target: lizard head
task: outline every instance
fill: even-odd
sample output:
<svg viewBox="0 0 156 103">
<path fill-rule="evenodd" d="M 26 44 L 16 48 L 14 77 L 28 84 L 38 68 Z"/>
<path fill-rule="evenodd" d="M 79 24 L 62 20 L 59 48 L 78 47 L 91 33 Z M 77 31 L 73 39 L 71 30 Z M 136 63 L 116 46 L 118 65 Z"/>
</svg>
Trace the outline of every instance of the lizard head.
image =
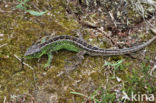
<svg viewBox="0 0 156 103">
<path fill-rule="evenodd" d="M 39 58 L 42 54 L 41 50 L 39 45 L 33 44 L 35 45 L 33 45 L 27 49 L 27 50 L 24 55 L 24 57 L 28 59 L 35 58 Z"/>
</svg>

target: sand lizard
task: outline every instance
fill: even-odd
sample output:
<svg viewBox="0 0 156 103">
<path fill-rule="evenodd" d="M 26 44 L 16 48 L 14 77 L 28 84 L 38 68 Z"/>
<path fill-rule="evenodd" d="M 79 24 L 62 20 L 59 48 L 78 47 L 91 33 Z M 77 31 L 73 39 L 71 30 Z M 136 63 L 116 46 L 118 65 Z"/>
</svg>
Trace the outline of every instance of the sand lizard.
<svg viewBox="0 0 156 103">
<path fill-rule="evenodd" d="M 129 54 L 137 51 L 147 46 L 153 41 L 156 39 L 156 36 L 153 37 L 153 38 L 146 42 L 140 45 L 131 47 L 130 48 L 116 49 L 106 49 L 100 48 L 90 45 L 84 41 L 79 38 L 72 36 L 63 35 L 61 36 L 57 36 L 53 37 L 49 36 L 45 37 L 40 41 L 37 42 L 30 47 L 29 47 L 24 56 L 28 59 L 35 58 L 40 58 L 42 55 L 47 54 L 48 56 L 48 61 L 46 65 L 45 63 L 45 67 L 49 66 L 51 62 L 53 57 L 52 52 L 59 51 L 57 50 L 65 49 L 69 51 L 78 52 L 83 56 L 85 54 L 87 54 L 93 56 L 107 56 L 120 55 Z"/>
</svg>

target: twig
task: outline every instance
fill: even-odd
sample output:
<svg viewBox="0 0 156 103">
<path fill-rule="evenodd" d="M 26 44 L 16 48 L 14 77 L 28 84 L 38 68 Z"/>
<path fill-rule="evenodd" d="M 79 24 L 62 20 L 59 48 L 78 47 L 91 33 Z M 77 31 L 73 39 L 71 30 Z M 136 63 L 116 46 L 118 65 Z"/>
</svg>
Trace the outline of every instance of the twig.
<svg viewBox="0 0 156 103">
<path fill-rule="evenodd" d="M 86 27 L 94 29 L 103 34 L 104 34 L 105 37 L 109 39 L 112 43 L 114 45 L 118 47 L 118 48 L 122 48 L 121 45 L 117 44 L 111 37 L 106 34 L 108 33 L 103 30 L 101 29 L 103 28 L 96 27 L 96 26 L 92 24 L 92 26 L 90 23 L 86 22 L 81 22 L 83 26 L 87 26 Z M 133 59 L 138 59 L 130 54 L 125 54 L 128 56 L 132 58 Z"/>
<path fill-rule="evenodd" d="M 156 63 L 152 69 L 151 68 L 150 75 L 153 76 L 153 73 L 156 69 Z M 156 77 L 155 75 L 154 77 Z"/>
<path fill-rule="evenodd" d="M 151 27 L 150 29 L 154 35 L 155 33 L 156 35 L 156 27 L 151 28 L 153 27 Z"/>
<path fill-rule="evenodd" d="M 35 73 L 34 68 L 30 66 L 30 65 L 25 63 L 24 61 L 23 64 L 30 68 L 32 71 L 33 69 L 33 77 L 34 81 L 35 85 L 34 83 L 35 89 L 37 87 L 36 84 L 36 77 Z M 17 58 L 21 63 L 22 60 L 15 54 L 14 53 L 15 58 Z"/>
<path fill-rule="evenodd" d="M 33 69 L 33 77 L 35 85 L 35 87 L 37 87 L 36 84 L 36 77 L 35 72 L 33 67 L 32 67 L 28 64 L 24 62 L 23 63 L 23 64 L 30 68 L 32 71 Z M 21 63 L 22 60 L 15 54 L 14 53 L 15 58 L 17 58 Z"/>
<path fill-rule="evenodd" d="M 0 45 L 0 48 L 7 45 L 9 43 L 4 43 L 6 44 Z"/>
<path fill-rule="evenodd" d="M 4 103 L 6 103 L 6 97 L 5 95 L 3 102 Z"/>
<path fill-rule="evenodd" d="M 107 35 L 107 33 L 99 28 L 97 28 L 98 32 L 102 32 L 100 33 L 104 34 L 104 36 L 108 38 L 110 40 L 112 41 L 110 42 L 114 43 L 112 44 L 118 46 L 120 48 L 122 47 L 114 41 L 111 37 Z"/>
<path fill-rule="evenodd" d="M 23 64 L 30 68 L 31 70 L 35 69 L 33 68 L 29 65 L 24 62 L 23 63 Z M 16 58 L 20 61 L 22 60 L 15 54 L 14 53 L 15 58 Z"/>
<path fill-rule="evenodd" d="M 112 43 L 116 46 L 121 49 L 122 48 L 121 45 L 117 44 L 110 36 L 108 36 L 106 32 L 101 30 L 102 29 L 97 28 L 97 30 L 105 35 L 105 37 L 106 37 L 110 40 L 111 40 Z M 130 54 L 126 54 L 126 56 L 128 56 L 132 58 L 133 59 L 137 59 L 137 58 L 133 56 Z M 138 60 L 139 60 L 140 59 L 138 59 Z"/>
<path fill-rule="evenodd" d="M 0 8 L 0 12 L 3 13 L 11 13 L 13 11 L 5 11 L 1 9 Z"/>
<path fill-rule="evenodd" d="M 110 41 L 114 44 L 112 45 L 116 45 L 120 48 L 122 47 L 118 45 L 111 37 L 106 34 L 108 33 L 103 30 L 102 29 L 102 28 L 96 26 L 95 24 L 88 22 L 84 21 L 86 22 L 81 22 L 82 25 L 88 28 L 90 28 L 94 29 L 103 34 L 104 34 L 104 36 L 110 40 L 112 40 Z"/>
<path fill-rule="evenodd" d="M 110 11 L 109 14 L 111 18 L 111 19 L 113 22 L 115 27 L 117 27 L 117 25 L 114 17 L 112 13 Z"/>
</svg>

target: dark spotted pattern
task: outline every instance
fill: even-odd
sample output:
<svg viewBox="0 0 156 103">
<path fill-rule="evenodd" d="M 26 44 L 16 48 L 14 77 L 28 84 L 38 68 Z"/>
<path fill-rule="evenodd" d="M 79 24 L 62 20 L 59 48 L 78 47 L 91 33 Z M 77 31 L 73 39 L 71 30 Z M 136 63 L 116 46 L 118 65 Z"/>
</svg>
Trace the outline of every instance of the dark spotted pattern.
<svg viewBox="0 0 156 103">
<path fill-rule="evenodd" d="M 95 56 L 98 55 L 106 56 L 113 55 L 118 55 L 127 54 L 138 51 L 139 50 L 150 44 L 150 43 L 156 39 L 156 36 L 153 37 L 153 38 L 146 42 L 140 45 L 129 48 L 119 49 L 104 49 L 93 46 L 88 44 L 84 41 L 78 38 L 72 36 L 68 36 L 64 35 L 63 36 L 59 36 L 53 37 L 54 38 L 49 37 L 45 39 L 47 41 L 43 43 L 42 43 L 38 41 L 37 44 L 39 45 L 40 49 L 45 47 L 46 46 L 55 42 L 55 43 L 59 41 L 68 41 L 76 45 L 81 48 L 82 48 L 86 51 L 87 51 L 86 53 L 94 56 L 95 54 Z"/>
<path fill-rule="evenodd" d="M 94 47 L 91 49 L 98 50 L 98 48 L 96 47 Z"/>
</svg>

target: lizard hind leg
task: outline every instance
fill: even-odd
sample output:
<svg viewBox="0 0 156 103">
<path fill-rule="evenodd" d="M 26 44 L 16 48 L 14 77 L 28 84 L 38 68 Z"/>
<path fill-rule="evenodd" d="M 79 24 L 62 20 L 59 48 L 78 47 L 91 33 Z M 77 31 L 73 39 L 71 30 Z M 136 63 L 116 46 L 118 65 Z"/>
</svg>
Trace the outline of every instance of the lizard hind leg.
<svg viewBox="0 0 156 103">
<path fill-rule="evenodd" d="M 84 50 L 79 52 L 75 55 L 77 56 L 79 60 L 83 60 L 84 58 L 85 53 L 86 55 L 86 51 Z"/>
<path fill-rule="evenodd" d="M 49 52 L 47 53 L 48 57 L 48 61 L 44 66 L 45 68 L 50 66 L 51 62 L 52 62 L 53 56 L 51 52 Z"/>
<path fill-rule="evenodd" d="M 73 56 L 69 59 L 65 61 L 69 64 L 67 65 L 68 64 L 65 65 L 66 71 L 67 72 L 69 72 L 75 70 L 81 63 L 82 65 L 82 61 L 84 58 L 84 54 L 87 52 L 85 51 L 84 50 L 79 52 L 75 55 L 77 56 Z M 70 62 L 72 64 L 73 65 L 69 66 Z M 76 62 L 73 61 L 74 59 Z M 69 60 L 73 60 L 71 61 Z"/>
</svg>

